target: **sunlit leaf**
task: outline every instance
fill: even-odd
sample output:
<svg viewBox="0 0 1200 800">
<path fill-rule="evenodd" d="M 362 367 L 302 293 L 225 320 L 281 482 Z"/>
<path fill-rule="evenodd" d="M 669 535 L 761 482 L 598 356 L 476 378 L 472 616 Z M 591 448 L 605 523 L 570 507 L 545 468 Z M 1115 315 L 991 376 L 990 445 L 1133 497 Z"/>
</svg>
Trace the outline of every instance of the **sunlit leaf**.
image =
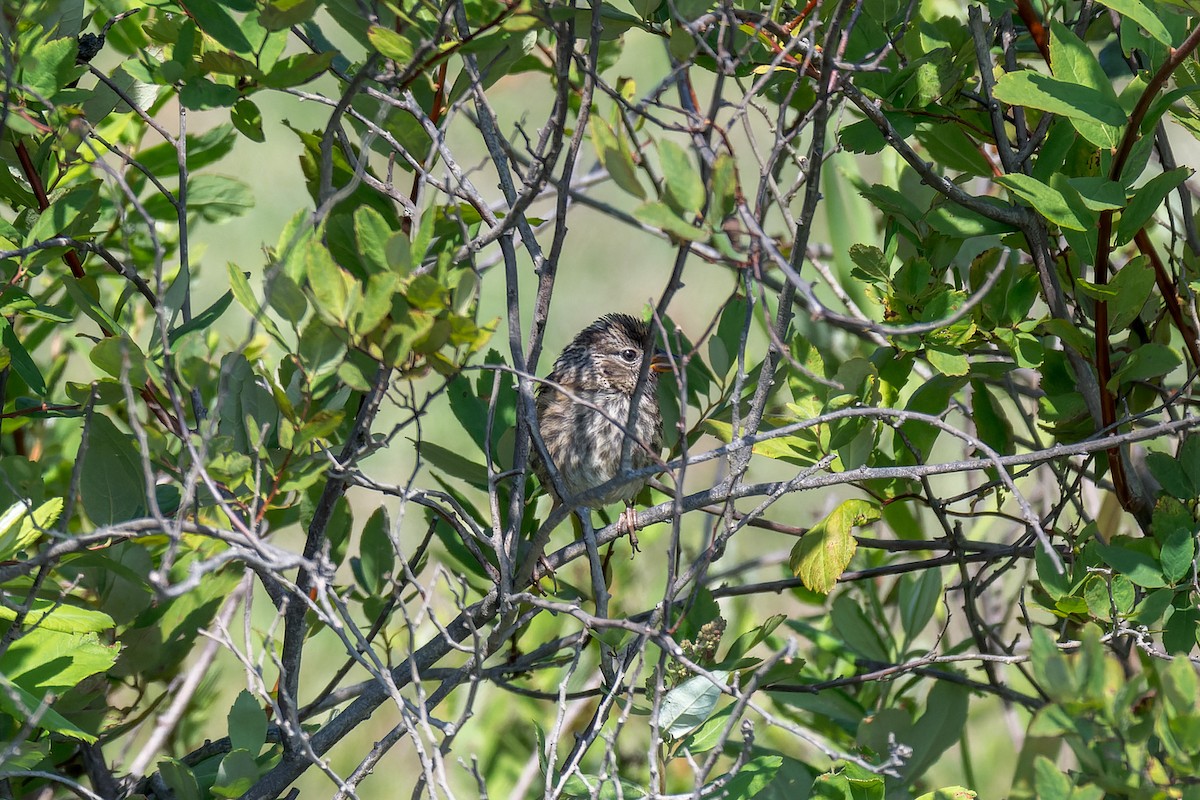
<svg viewBox="0 0 1200 800">
<path fill-rule="evenodd" d="M 843 502 L 820 522 L 810 528 L 793 548 L 789 561 L 791 571 L 802 579 L 805 586 L 814 591 L 826 594 L 831 590 L 855 553 L 857 544 L 852 534 L 852 528 L 868 524 L 881 518 L 877 504 L 865 500 L 851 499 Z"/>
</svg>

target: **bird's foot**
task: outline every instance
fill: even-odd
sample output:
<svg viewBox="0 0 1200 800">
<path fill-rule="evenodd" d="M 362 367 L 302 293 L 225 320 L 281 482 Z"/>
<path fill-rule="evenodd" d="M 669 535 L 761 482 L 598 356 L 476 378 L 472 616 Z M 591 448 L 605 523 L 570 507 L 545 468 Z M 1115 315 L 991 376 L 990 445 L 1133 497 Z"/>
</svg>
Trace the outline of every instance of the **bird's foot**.
<svg viewBox="0 0 1200 800">
<path fill-rule="evenodd" d="M 637 512 L 631 504 L 627 504 L 625 509 L 622 513 L 619 522 L 621 529 L 627 532 L 630 540 L 631 548 L 631 555 L 640 552 L 638 538 L 636 534 L 637 528 L 636 520 Z"/>
</svg>

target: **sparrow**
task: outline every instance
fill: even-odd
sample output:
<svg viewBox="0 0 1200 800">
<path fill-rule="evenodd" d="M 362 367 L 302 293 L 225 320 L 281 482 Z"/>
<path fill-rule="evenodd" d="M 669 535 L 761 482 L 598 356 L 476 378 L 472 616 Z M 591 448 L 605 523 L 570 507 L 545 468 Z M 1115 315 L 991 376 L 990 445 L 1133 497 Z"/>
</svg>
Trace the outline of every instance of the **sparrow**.
<svg viewBox="0 0 1200 800">
<path fill-rule="evenodd" d="M 576 498 L 614 479 L 621 473 L 621 458 L 631 404 L 652 332 L 650 324 L 629 315 L 616 313 L 605 315 L 582 330 L 559 355 L 546 382 L 539 387 L 536 400 L 537 419 L 544 444 L 558 472 L 566 496 L 559 497 L 545 465 L 535 452 L 532 469 L 557 503 L 574 504 Z M 664 352 L 651 350 L 649 370 L 629 432 L 632 439 L 628 469 L 637 470 L 658 461 L 662 444 L 662 420 L 656 390 L 658 373 L 670 370 L 670 361 Z M 629 533 L 633 550 L 638 551 L 632 499 L 645 484 L 647 477 L 633 477 L 615 482 L 599 495 L 586 498 L 584 507 L 596 509 L 621 500 L 627 506 L 621 521 Z"/>
</svg>

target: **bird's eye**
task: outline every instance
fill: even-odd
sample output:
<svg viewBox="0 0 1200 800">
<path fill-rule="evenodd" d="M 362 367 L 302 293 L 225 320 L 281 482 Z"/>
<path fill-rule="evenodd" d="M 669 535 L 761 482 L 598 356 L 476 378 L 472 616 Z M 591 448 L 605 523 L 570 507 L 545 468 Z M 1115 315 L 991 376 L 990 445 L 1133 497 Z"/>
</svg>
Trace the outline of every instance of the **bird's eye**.
<svg viewBox="0 0 1200 800">
<path fill-rule="evenodd" d="M 627 348 L 621 351 L 620 356 L 626 361 L 632 363 L 636 362 L 638 358 L 638 351 L 633 348 Z"/>
</svg>

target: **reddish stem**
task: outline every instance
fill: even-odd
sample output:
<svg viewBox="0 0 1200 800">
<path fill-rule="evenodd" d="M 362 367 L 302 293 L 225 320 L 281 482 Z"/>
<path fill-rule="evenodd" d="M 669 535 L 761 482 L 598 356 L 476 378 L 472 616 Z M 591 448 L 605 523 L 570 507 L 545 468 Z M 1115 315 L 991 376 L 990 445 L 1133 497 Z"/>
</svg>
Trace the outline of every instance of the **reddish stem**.
<svg viewBox="0 0 1200 800">
<path fill-rule="evenodd" d="M 1109 175 L 1110 179 L 1119 183 L 1125 165 L 1140 134 L 1141 126 L 1155 98 L 1174 72 L 1200 44 L 1200 26 L 1197 26 L 1187 37 L 1178 49 L 1173 49 L 1148 82 L 1130 116 L 1118 147 L 1115 151 Z M 1107 302 L 1096 301 L 1096 360 L 1101 400 L 1102 424 L 1106 430 L 1115 424 L 1115 401 L 1107 384 L 1111 378 L 1110 347 Z M 1094 268 L 1094 280 L 1097 285 L 1107 285 L 1109 273 L 1113 210 L 1107 209 L 1100 213 L 1098 228 L 1097 253 Z M 1123 508 L 1131 510 L 1132 494 L 1129 490 L 1118 448 L 1112 448 L 1107 451 L 1117 496 Z M 1173 288 L 1164 291 L 1165 270 L 1161 280 L 1156 267 L 1156 280 L 1166 303 L 1170 304 L 1169 295 L 1173 295 Z M 1181 333 L 1188 339 L 1185 329 L 1181 328 Z M 1146 236 L 1143 230 L 1138 235 Z"/>
<path fill-rule="evenodd" d="M 40 176 L 25 146 L 24 141 L 17 141 L 16 150 L 19 161 L 36 199 L 39 211 L 45 211 L 50 205 L 49 200 Z M 74 250 L 69 250 L 64 256 L 64 260 L 70 268 L 73 275 L 78 279 L 84 277 L 84 271 L 78 255 Z"/>
<path fill-rule="evenodd" d="M 1185 317 L 1179 300 L 1177 288 L 1144 228 L 1138 231 L 1134 240 L 1140 252 L 1148 258 L 1154 271 L 1155 280 L 1169 315 L 1182 336 L 1193 366 L 1200 366 L 1200 346 L 1197 342 L 1197 334 Z"/>
<path fill-rule="evenodd" d="M 809 15 L 818 4 L 820 0 L 809 0 L 804 9 L 800 11 L 796 17 L 784 25 L 784 30 L 791 33 L 802 24 Z"/>
<path fill-rule="evenodd" d="M 1016 0 L 1016 6 L 1018 14 L 1029 31 L 1045 62 L 1049 65 L 1051 60 L 1047 34 L 1046 30 L 1029 0 Z"/>
</svg>

